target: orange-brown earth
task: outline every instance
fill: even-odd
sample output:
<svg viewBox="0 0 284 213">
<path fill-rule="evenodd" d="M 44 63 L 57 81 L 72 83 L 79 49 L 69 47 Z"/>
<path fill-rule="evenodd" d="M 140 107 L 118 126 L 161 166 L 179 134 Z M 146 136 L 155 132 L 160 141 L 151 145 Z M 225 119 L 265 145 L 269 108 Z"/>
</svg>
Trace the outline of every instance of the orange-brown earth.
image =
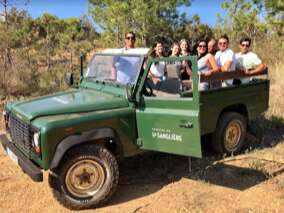
<svg viewBox="0 0 284 213">
<path fill-rule="evenodd" d="M 206 150 L 204 159 L 193 159 L 191 174 L 188 170 L 188 158 L 158 153 L 148 153 L 128 159 L 120 166 L 120 182 L 117 190 L 112 199 L 102 208 L 81 211 L 85 212 L 155 212 L 254 212 L 284 212 L 284 127 L 272 128 L 269 123 L 265 123 L 266 129 L 263 140 L 252 146 L 257 147 L 241 155 L 234 157 L 219 158 Z M 35 183 L 26 175 L 5 155 L 4 151 L 0 148 L 0 212 L 69 212 L 71 211 L 59 205 L 52 196 L 47 181 L 47 173 L 44 173 L 44 183 Z"/>
</svg>

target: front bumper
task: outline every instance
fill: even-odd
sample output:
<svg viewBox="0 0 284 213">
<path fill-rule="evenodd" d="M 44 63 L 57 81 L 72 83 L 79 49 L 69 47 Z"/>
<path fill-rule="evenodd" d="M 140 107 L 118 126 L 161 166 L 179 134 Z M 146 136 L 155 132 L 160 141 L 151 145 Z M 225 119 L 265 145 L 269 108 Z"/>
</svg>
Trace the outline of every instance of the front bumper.
<svg viewBox="0 0 284 213">
<path fill-rule="evenodd" d="M 11 153 L 16 156 L 16 160 L 14 159 L 21 168 L 22 168 L 23 172 L 24 172 L 30 176 L 35 182 L 39 182 L 43 181 L 43 174 L 40 168 L 36 165 L 33 162 L 20 152 L 14 144 L 8 140 L 8 139 L 5 134 L 1 135 L 0 136 L 0 142 L 1 142 L 4 149 L 9 156 L 12 156 L 7 153 Z"/>
</svg>

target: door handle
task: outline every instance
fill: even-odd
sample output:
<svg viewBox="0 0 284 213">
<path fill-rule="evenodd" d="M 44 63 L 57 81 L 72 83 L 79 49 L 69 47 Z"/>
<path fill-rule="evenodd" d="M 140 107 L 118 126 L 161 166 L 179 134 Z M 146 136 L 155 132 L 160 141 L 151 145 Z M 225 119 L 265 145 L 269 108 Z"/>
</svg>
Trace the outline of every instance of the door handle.
<svg viewBox="0 0 284 213">
<path fill-rule="evenodd" d="M 193 123 L 192 122 L 188 122 L 186 123 L 180 124 L 179 127 L 182 128 L 193 128 Z"/>
</svg>

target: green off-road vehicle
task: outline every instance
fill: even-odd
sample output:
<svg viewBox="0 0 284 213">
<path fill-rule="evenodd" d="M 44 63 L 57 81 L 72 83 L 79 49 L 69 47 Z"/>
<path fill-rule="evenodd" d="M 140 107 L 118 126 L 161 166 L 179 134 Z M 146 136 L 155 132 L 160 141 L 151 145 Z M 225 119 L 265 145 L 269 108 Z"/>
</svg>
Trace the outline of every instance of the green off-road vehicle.
<svg viewBox="0 0 284 213">
<path fill-rule="evenodd" d="M 149 49 L 133 49 L 124 54 L 122 50 L 110 50 L 94 55 L 80 81 L 69 90 L 29 100 L 13 102 L 6 105 L 3 113 L 8 134 L 1 135 L 0 139 L 5 151 L 33 180 L 38 182 L 43 181 L 43 170 L 49 171 L 49 184 L 57 200 L 66 207 L 73 209 L 89 208 L 99 206 L 109 199 L 116 189 L 119 179 L 119 163 L 122 159 L 148 150 L 202 158 L 201 136 L 212 134 L 213 147 L 217 152 L 230 154 L 240 152 L 245 142 L 248 122 L 268 108 L 269 88 L 269 79 L 250 77 L 249 83 L 200 91 L 198 85 L 202 82 L 216 81 L 244 76 L 241 72 L 218 73 L 210 77 L 198 75 L 196 57 L 174 57 L 155 59 L 146 58 Z M 167 76 L 154 83 L 149 79 L 148 70 L 159 63 L 167 67 Z M 190 61 L 192 65 L 192 80 L 180 80 L 180 64 Z M 67 75 L 66 81 L 72 84 L 72 75 Z"/>
</svg>

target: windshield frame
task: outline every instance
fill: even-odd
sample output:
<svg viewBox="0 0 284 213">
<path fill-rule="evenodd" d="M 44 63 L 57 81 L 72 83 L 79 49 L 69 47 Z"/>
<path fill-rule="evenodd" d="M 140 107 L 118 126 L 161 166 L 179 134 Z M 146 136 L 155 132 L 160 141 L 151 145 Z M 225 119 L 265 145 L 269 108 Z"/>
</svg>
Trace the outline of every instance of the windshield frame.
<svg viewBox="0 0 284 213">
<path fill-rule="evenodd" d="M 193 98 L 184 98 L 184 100 L 188 99 L 192 99 L 192 103 L 196 104 L 199 103 L 199 93 L 198 89 L 199 79 L 197 65 L 197 56 L 195 55 L 192 55 L 188 56 L 183 56 L 173 57 L 173 56 L 154 58 L 148 58 L 147 65 L 144 72 L 141 77 L 141 82 L 145 82 L 147 78 L 151 65 L 156 62 L 171 62 L 187 60 L 185 61 L 191 61 L 192 65 L 192 77 L 193 91 L 192 89 L 193 94 Z M 140 84 L 135 86 L 133 93 L 136 96 L 134 97 L 137 103 L 140 101 L 140 95 L 142 91 L 144 84 Z M 165 100 L 169 100 L 168 98 L 164 98 Z M 162 98 L 159 98 L 156 100 L 160 99 L 164 99 Z"/>
<path fill-rule="evenodd" d="M 94 53 L 92 57 L 88 64 L 88 66 L 84 69 L 83 76 L 83 80 L 95 82 L 112 85 L 123 87 L 125 87 L 130 84 L 131 86 L 136 85 L 141 72 L 142 69 L 143 71 L 143 66 L 146 55 L 137 54 L 133 54 L 109 53 Z M 137 72 L 134 80 L 131 84 L 131 82 L 125 84 L 115 81 L 111 81 L 99 79 L 97 79 L 94 77 L 87 77 L 85 76 L 88 68 L 89 66 L 96 56 L 114 56 L 136 57 L 140 59 L 138 66 L 137 66 L 139 70 Z"/>
</svg>

